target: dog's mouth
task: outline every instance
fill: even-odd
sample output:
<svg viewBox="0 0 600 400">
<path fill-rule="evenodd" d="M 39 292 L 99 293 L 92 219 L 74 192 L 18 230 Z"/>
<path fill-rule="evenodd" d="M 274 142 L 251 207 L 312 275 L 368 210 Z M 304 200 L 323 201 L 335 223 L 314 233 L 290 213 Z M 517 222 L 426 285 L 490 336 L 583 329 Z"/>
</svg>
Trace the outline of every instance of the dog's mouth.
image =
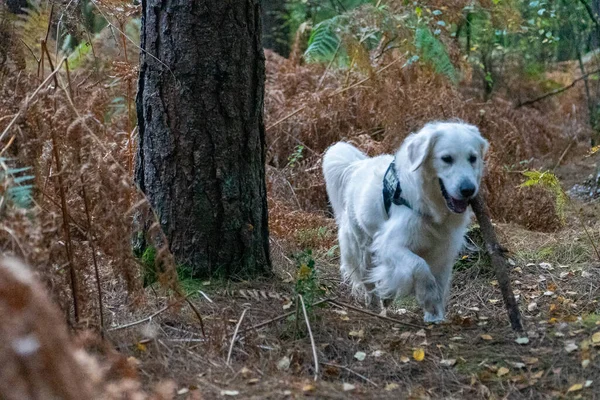
<svg viewBox="0 0 600 400">
<path fill-rule="evenodd" d="M 455 212 L 453 213 L 461 214 L 465 212 L 467 208 L 469 203 L 469 199 L 456 199 L 449 195 L 441 178 L 439 180 L 442 194 L 450 211 Z"/>
</svg>

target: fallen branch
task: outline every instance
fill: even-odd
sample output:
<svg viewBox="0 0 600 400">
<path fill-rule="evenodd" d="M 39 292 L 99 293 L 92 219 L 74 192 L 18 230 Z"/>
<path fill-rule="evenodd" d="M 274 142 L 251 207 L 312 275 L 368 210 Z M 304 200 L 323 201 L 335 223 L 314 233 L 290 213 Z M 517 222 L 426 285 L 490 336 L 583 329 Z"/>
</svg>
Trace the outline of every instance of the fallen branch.
<svg viewBox="0 0 600 400">
<path fill-rule="evenodd" d="M 496 234 L 482 198 L 479 193 L 470 203 L 479 223 L 481 232 L 486 245 L 486 249 L 491 258 L 491 264 L 494 269 L 500 287 L 511 325 L 513 330 L 521 332 L 523 330 L 519 308 L 513 293 L 507 269 L 507 263 L 504 254 L 505 251 L 498 242 Z"/>
<path fill-rule="evenodd" d="M 231 342 L 226 362 L 226 365 L 230 365 L 230 361 L 234 345 L 237 335 L 240 326 L 248 309 L 244 309 L 236 326 Z"/>
<path fill-rule="evenodd" d="M 533 104 L 540 101 L 552 96 L 559 94 L 568 90 L 572 88 L 580 81 L 587 79 L 591 75 L 600 73 L 600 69 L 596 69 L 596 70 L 589 72 L 574 80 L 570 84 L 566 86 L 552 91 L 533 99 L 518 103 L 514 108 L 516 109 Z"/>
<path fill-rule="evenodd" d="M 346 366 L 339 365 L 331 363 L 323 362 L 320 363 L 323 365 L 329 366 L 333 367 L 343 369 L 352 374 L 357 376 L 362 379 L 376 387 L 379 387 L 375 382 L 355 371 Z"/>
<path fill-rule="evenodd" d="M 247 328 L 246 328 L 238 333 L 244 333 L 251 330 L 255 330 L 263 327 L 270 324 L 282 320 L 293 315 L 297 312 L 295 310 L 278 316 Z M 328 302 L 332 301 L 334 299 L 328 298 L 321 300 L 311 304 L 311 308 L 312 307 Z"/>
<path fill-rule="evenodd" d="M 386 321 L 398 324 L 407 326 L 418 329 L 422 329 L 426 327 L 423 326 L 402 321 L 382 315 L 347 304 L 333 299 L 327 301 L 340 307 L 345 307 L 361 313 L 385 320 Z"/>
<path fill-rule="evenodd" d="M 302 295 L 298 295 L 303 312 L 311 344 L 313 354 L 315 369 L 315 378 L 314 376 L 315 382 L 318 378 L 319 370 L 319 365 L 317 353 L 315 343 L 310 324 L 308 316 Z"/>
</svg>

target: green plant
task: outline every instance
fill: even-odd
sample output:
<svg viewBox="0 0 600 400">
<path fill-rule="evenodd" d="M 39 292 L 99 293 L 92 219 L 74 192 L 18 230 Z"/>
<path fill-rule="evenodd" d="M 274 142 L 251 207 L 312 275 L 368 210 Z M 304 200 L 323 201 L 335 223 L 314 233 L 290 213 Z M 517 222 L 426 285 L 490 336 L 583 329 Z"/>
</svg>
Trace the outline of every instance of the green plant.
<svg viewBox="0 0 600 400">
<path fill-rule="evenodd" d="M 557 215 L 563 224 L 565 223 L 565 210 L 567 202 L 569 202 L 569 197 L 562 188 L 558 179 L 552 172 L 546 171 L 544 172 L 532 170 L 523 172 L 523 175 L 529 178 L 519 186 L 524 187 L 539 186 L 554 194 L 555 198 L 555 206 Z M 589 242 L 593 249 L 599 261 L 600 261 L 600 253 L 591 235 L 588 230 L 584 218 L 580 209 L 576 209 L 576 214 Z"/>
<path fill-rule="evenodd" d="M 302 295 L 305 301 L 307 309 L 310 309 L 310 304 L 316 301 L 316 299 L 324 294 L 324 292 L 319 282 L 318 272 L 315 266 L 315 262 L 311 250 L 306 250 L 294 256 L 298 266 L 294 291 L 296 295 Z"/>
<path fill-rule="evenodd" d="M 458 74 L 447 53 L 445 45 L 435 36 L 427 26 L 422 25 L 417 28 L 415 34 L 415 46 L 421 55 L 421 59 L 431 64 L 437 73 L 446 76 L 454 84 L 458 83 Z"/>
<path fill-rule="evenodd" d="M 34 176 L 25 174 L 25 172 L 30 171 L 31 167 L 16 168 L 10 166 L 11 160 L 0 156 L 0 210 L 4 210 L 6 207 L 29 208 L 32 203 L 32 193 L 33 185 L 29 182 L 33 182 Z"/>
<path fill-rule="evenodd" d="M 543 172 L 534 170 L 522 172 L 528 179 L 519 186 L 526 187 L 539 186 L 551 192 L 555 198 L 555 204 L 556 214 L 564 225 L 565 219 L 565 209 L 568 199 L 568 195 L 564 192 L 556 175 L 548 171 Z"/>
</svg>

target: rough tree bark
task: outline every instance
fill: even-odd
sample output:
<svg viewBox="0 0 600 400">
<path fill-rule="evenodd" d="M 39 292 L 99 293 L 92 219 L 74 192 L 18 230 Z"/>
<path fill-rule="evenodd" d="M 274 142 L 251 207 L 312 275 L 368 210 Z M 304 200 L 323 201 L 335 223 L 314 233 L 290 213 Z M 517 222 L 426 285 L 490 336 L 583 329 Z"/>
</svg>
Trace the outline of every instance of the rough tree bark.
<svg viewBox="0 0 600 400">
<path fill-rule="evenodd" d="M 265 62 L 261 41 L 261 24 L 259 0 L 190 1 L 186 0 L 142 0 L 141 66 L 137 101 L 139 141 L 135 178 L 156 212 L 177 263 L 191 267 L 197 277 L 217 274 L 232 277 L 248 277 L 270 272 L 265 174 L 265 131 L 263 121 Z"/>
</svg>

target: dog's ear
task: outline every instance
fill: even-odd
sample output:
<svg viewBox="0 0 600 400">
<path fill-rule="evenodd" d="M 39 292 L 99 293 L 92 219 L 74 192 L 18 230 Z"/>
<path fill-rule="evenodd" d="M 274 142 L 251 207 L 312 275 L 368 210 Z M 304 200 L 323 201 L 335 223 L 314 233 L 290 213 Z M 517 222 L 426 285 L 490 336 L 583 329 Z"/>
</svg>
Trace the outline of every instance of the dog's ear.
<svg viewBox="0 0 600 400">
<path fill-rule="evenodd" d="M 420 133 L 414 134 L 407 146 L 407 151 L 412 171 L 419 169 L 428 157 L 440 133 L 433 131 L 421 131 Z"/>
<path fill-rule="evenodd" d="M 489 142 L 482 136 L 480 131 L 479 130 L 479 129 L 474 126 L 470 126 L 471 130 L 476 136 L 480 142 L 480 151 L 481 159 L 484 159 L 487 152 L 489 148 Z"/>
</svg>

